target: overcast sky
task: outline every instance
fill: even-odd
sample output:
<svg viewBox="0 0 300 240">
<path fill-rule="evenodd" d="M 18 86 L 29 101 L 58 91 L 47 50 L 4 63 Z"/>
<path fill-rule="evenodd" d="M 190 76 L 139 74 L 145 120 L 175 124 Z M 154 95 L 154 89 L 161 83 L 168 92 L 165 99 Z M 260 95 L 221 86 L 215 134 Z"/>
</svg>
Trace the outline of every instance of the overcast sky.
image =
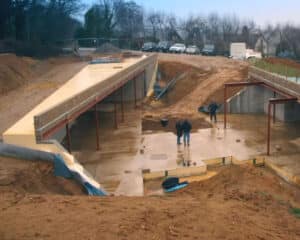
<svg viewBox="0 0 300 240">
<path fill-rule="evenodd" d="M 235 14 L 243 19 L 252 19 L 260 25 L 264 25 L 268 23 L 283 23 L 288 22 L 300 25 L 300 0 L 134 0 L 140 5 L 144 6 L 145 10 L 156 10 L 163 11 L 167 13 L 173 13 L 178 16 L 184 17 L 190 14 L 196 14 L 200 13 L 205 15 L 212 12 L 216 12 L 222 15 L 227 14 Z M 88 4 L 91 4 L 98 1 L 96 0 L 82 0 Z"/>
</svg>

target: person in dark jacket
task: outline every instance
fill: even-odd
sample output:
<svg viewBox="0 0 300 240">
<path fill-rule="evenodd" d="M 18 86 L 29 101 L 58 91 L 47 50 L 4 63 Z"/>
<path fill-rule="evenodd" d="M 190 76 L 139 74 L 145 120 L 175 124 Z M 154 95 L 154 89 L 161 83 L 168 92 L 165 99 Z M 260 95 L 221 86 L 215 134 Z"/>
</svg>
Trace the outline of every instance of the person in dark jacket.
<svg viewBox="0 0 300 240">
<path fill-rule="evenodd" d="M 210 116 L 210 120 L 213 121 L 213 118 L 215 123 L 217 122 L 216 110 L 217 112 L 218 106 L 215 102 L 211 102 L 211 103 L 208 107 L 209 112 Z"/>
<path fill-rule="evenodd" d="M 177 144 L 179 145 L 181 144 L 180 140 L 182 136 L 182 123 L 179 119 L 176 123 L 175 127 L 176 127 L 177 140 Z"/>
<path fill-rule="evenodd" d="M 191 123 L 190 123 L 186 118 L 182 124 L 183 137 L 184 141 L 184 146 L 188 145 L 189 147 L 190 143 L 190 134 L 192 127 Z"/>
</svg>

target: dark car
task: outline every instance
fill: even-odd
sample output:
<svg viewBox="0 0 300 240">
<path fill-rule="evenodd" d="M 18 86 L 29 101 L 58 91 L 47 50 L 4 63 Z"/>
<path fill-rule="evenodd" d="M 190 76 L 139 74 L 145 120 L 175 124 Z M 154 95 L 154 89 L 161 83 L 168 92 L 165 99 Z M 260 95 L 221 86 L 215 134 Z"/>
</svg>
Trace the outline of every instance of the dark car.
<svg viewBox="0 0 300 240">
<path fill-rule="evenodd" d="M 208 56 L 214 56 L 215 54 L 215 46 L 212 44 L 205 44 L 203 49 L 202 50 L 202 54 Z"/>
<path fill-rule="evenodd" d="M 156 51 L 156 44 L 153 42 L 148 42 L 144 43 L 141 50 L 147 52 L 151 52 Z"/>
<path fill-rule="evenodd" d="M 169 49 L 171 46 L 172 45 L 171 42 L 165 41 L 160 41 L 157 46 L 156 50 L 159 52 L 165 52 L 165 53 L 169 51 Z"/>
</svg>

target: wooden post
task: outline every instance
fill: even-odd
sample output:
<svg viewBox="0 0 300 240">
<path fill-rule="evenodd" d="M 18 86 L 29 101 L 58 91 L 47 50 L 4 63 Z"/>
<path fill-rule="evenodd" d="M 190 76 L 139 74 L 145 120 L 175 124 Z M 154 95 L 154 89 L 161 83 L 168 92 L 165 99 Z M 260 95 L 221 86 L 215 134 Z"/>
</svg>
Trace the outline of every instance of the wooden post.
<svg viewBox="0 0 300 240">
<path fill-rule="evenodd" d="M 97 103 L 95 106 L 95 121 L 96 125 L 95 123 L 96 127 L 96 150 L 98 151 L 100 150 L 100 146 L 99 133 L 99 118 L 97 110 Z"/>
</svg>

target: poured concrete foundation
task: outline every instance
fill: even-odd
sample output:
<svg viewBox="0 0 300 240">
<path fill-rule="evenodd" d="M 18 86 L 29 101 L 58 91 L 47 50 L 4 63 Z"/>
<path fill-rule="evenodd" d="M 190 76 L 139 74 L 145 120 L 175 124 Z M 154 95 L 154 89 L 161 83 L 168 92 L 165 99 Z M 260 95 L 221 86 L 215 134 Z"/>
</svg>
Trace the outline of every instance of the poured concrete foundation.
<svg viewBox="0 0 300 240">
<path fill-rule="evenodd" d="M 155 55 L 148 56 L 144 55 L 139 57 L 125 59 L 120 63 L 100 64 L 88 65 L 63 85 L 55 92 L 43 101 L 6 131 L 3 135 L 3 139 L 5 143 L 61 155 L 65 163 L 70 170 L 79 174 L 82 179 L 97 188 L 101 188 L 99 184 L 77 161 L 57 140 L 48 140 L 51 139 L 62 139 L 64 135 L 64 130 L 59 132 L 58 130 L 64 128 L 66 123 L 70 125 L 77 123 L 74 120 L 81 114 L 89 109 L 109 95 L 113 93 L 129 81 L 135 78 L 137 83 L 142 81 L 143 90 L 136 92 L 141 96 L 146 94 L 146 87 L 152 82 L 152 78 L 156 76 L 153 71 L 157 64 Z M 141 89 L 136 86 L 136 90 Z M 139 78 L 142 74 L 143 79 Z M 130 92 L 128 96 L 133 95 Z"/>
<path fill-rule="evenodd" d="M 268 112 L 268 107 L 269 99 L 274 98 L 282 98 L 284 97 L 276 93 L 274 96 L 274 92 L 267 88 L 263 86 L 249 86 L 244 89 L 234 96 L 228 100 L 228 112 L 232 114 L 260 114 Z M 289 103 L 281 104 L 276 105 L 276 119 L 283 121 L 289 122 L 296 121 L 300 120 L 300 104 L 297 102 L 293 102 Z"/>
</svg>

